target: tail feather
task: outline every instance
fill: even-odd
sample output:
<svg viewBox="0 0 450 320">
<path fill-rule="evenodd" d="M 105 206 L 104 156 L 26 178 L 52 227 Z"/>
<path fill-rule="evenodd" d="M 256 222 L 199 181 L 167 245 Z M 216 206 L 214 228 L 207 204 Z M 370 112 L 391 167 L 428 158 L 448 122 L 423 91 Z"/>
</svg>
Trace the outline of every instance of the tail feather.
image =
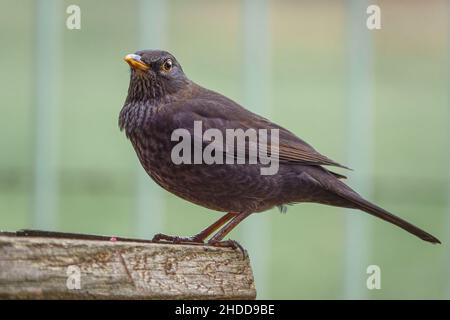
<svg viewBox="0 0 450 320">
<path fill-rule="evenodd" d="M 440 240 L 425 231 L 410 223 L 398 217 L 370 202 L 364 199 L 355 192 L 350 192 L 346 190 L 343 193 L 342 190 L 339 192 L 337 192 L 339 196 L 348 200 L 358 208 L 370 214 L 393 224 L 401 228 L 425 241 L 430 242 L 436 244 L 441 244 Z"/>
<path fill-rule="evenodd" d="M 313 183 L 314 183 L 335 196 L 334 197 L 323 202 L 323 194 L 318 198 L 317 202 L 344 207 L 359 209 L 364 211 L 374 216 L 391 223 L 397 226 L 427 242 L 436 243 L 441 243 L 439 239 L 410 223 L 400 218 L 370 202 L 364 199 L 357 193 L 344 183 L 334 174 L 323 168 L 318 169 L 317 167 L 315 168 L 307 168 L 309 169 L 306 173 L 308 177 L 312 178 Z"/>
</svg>

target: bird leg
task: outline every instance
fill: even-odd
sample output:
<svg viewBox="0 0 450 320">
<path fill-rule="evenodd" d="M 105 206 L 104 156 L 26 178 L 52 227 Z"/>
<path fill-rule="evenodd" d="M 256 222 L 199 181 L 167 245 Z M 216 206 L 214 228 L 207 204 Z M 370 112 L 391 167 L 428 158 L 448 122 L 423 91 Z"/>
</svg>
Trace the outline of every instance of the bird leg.
<svg viewBox="0 0 450 320">
<path fill-rule="evenodd" d="M 237 215 L 237 213 L 233 212 L 229 212 L 223 216 L 215 222 L 203 230 L 199 233 L 193 236 L 189 237 L 183 237 L 173 236 L 162 234 L 157 234 L 153 237 L 152 242 L 160 242 L 183 243 L 204 243 L 204 240 L 210 236 L 214 232 L 224 225 L 224 224 Z"/>
<path fill-rule="evenodd" d="M 222 241 L 225 236 L 230 232 L 241 222 L 251 214 L 251 212 L 243 212 L 238 214 L 221 229 L 208 241 L 209 246 L 210 245 L 221 247 L 227 247 L 238 248 L 244 251 L 240 244 L 233 240 Z"/>
</svg>

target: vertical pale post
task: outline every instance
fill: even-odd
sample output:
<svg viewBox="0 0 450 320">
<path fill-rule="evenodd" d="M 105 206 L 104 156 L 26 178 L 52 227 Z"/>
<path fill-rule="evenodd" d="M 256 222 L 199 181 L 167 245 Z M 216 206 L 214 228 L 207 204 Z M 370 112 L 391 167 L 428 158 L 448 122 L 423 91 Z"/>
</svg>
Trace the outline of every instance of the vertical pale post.
<svg viewBox="0 0 450 320">
<path fill-rule="evenodd" d="M 243 43 L 244 51 L 243 66 L 244 88 L 244 98 L 245 106 L 255 112 L 264 116 L 268 116 L 269 109 L 268 105 L 269 93 L 270 48 L 269 33 L 269 17 L 268 0 L 244 0 L 243 27 Z M 251 223 L 244 223 L 241 228 L 241 232 L 243 240 L 249 252 L 254 268 L 254 272 L 255 282 L 257 286 L 258 298 L 267 298 L 268 284 L 268 269 L 271 244 L 271 231 L 268 214 L 262 214 L 254 218 L 250 216 Z"/>
<path fill-rule="evenodd" d="M 163 232 L 164 222 L 164 197 L 162 189 L 150 178 L 139 164 L 137 170 L 136 218 L 135 223 L 136 236 L 144 238 L 152 237 L 156 233 Z M 162 0 L 140 0 L 138 7 L 138 28 L 139 34 L 138 45 L 139 49 L 161 49 L 164 45 L 165 40 L 166 16 L 166 1 Z"/>
<path fill-rule="evenodd" d="M 371 3 L 366 0 L 347 0 L 347 31 L 348 41 L 347 54 L 349 95 L 348 100 L 348 130 L 347 134 L 348 150 L 348 165 L 358 170 L 350 173 L 350 184 L 364 196 L 370 199 L 372 194 L 372 186 L 371 181 L 373 177 L 373 74 L 373 56 L 372 31 L 367 28 L 366 21 L 368 16 L 366 12 L 367 8 Z M 369 256 L 371 233 L 369 218 L 361 214 L 355 214 L 349 210 L 346 219 L 346 243 L 344 287 L 344 299 L 362 299 L 367 298 L 368 290 L 366 286 L 366 269 L 369 264 Z"/>
<path fill-rule="evenodd" d="M 52 0 L 37 0 L 35 4 L 35 50 L 32 55 L 34 59 L 34 113 L 35 117 L 34 152 L 34 188 L 32 212 L 32 226 L 37 229 L 56 229 L 57 223 L 58 190 L 57 145 L 57 121 L 59 88 L 58 84 L 59 80 L 58 74 L 60 65 L 60 33 L 64 25 L 61 17 L 64 12 L 60 1 Z"/>
<path fill-rule="evenodd" d="M 447 235 L 447 239 L 446 243 L 450 243 L 450 167 L 448 167 L 448 171 L 447 176 L 448 176 L 447 185 L 447 204 L 446 217 Z M 447 270 L 447 286 L 444 295 L 444 299 L 450 299 L 450 248 L 447 248 L 446 253 L 445 270 Z M 447 80 L 449 84 L 450 81 L 450 28 L 447 32 Z M 450 89 L 447 93 L 447 103 L 448 113 L 447 123 L 450 123 Z M 448 8 L 447 9 L 447 19 L 450 20 L 450 5 L 447 1 Z M 447 159 L 450 159 L 450 142 L 448 140 Z M 450 139 L 450 135 L 448 134 L 446 139 Z M 450 27 L 450 21 L 446 22 Z M 449 132 L 447 128 L 447 133 Z"/>
</svg>

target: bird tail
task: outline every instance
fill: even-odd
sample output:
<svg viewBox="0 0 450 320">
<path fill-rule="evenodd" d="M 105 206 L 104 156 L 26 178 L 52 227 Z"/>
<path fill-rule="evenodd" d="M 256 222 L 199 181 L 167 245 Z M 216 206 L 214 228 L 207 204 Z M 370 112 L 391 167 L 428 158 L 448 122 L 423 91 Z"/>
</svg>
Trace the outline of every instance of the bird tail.
<svg viewBox="0 0 450 320">
<path fill-rule="evenodd" d="M 398 217 L 378 206 L 362 198 L 362 197 L 345 185 L 346 189 L 338 188 L 338 190 L 332 190 L 340 197 L 345 199 L 351 202 L 354 206 L 354 207 L 364 211 L 374 216 L 391 223 L 401 228 L 425 241 L 433 243 L 442 243 L 437 238 L 423 230 L 412 224 Z"/>
</svg>

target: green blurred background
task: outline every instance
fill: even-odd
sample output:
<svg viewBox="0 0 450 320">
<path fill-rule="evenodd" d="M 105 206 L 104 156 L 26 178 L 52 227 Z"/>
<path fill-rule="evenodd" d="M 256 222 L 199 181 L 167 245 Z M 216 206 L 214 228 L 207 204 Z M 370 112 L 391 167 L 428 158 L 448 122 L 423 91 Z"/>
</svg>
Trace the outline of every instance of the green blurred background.
<svg viewBox="0 0 450 320">
<path fill-rule="evenodd" d="M 449 225 L 450 221 L 449 152 L 449 23 L 450 3 L 446 1 L 377 1 L 382 13 L 382 30 L 366 31 L 370 39 L 353 35 L 354 27 L 365 29 L 365 20 L 352 21 L 352 1 L 159 1 L 55 1 L 53 33 L 39 33 L 39 19 L 47 19 L 47 13 L 38 11 L 39 1 L 0 0 L 0 93 L 0 229 L 9 230 L 38 227 L 52 230 L 150 238 L 154 232 L 190 236 L 218 218 L 221 214 L 191 204 L 157 188 L 140 167 L 131 145 L 117 127 L 117 118 L 127 92 L 130 71 L 122 59 L 125 54 L 157 45 L 175 54 L 189 77 L 198 83 L 226 95 L 288 128 L 328 156 L 355 169 L 348 181 L 371 200 L 418 225 L 440 238 L 443 244 L 434 246 L 419 240 L 401 230 L 367 215 L 335 208 L 310 204 L 293 205 L 284 216 L 275 210 L 250 217 L 230 235 L 250 250 L 259 298 L 292 299 L 335 299 L 352 297 L 377 299 L 450 298 Z M 364 118 L 348 121 L 354 109 L 348 108 L 361 81 L 370 85 L 369 125 Z M 370 41 L 370 52 L 360 51 L 370 57 L 369 78 L 349 78 L 352 61 L 359 44 L 366 45 Z M 40 109 L 35 105 L 42 85 L 54 94 L 55 101 L 50 116 L 38 123 Z M 43 201 L 51 201 L 55 213 L 43 224 L 35 208 L 40 188 L 52 188 Z M 382 274 L 381 290 L 367 290 L 365 281 L 368 264 L 380 265 Z M 68 30 L 65 25 L 66 9 L 71 3 L 81 7 L 81 30 Z M 37 161 L 51 159 L 52 181 L 36 180 Z M 38 53 L 40 41 L 49 41 L 58 46 L 44 57 Z M 359 160 L 350 164 L 351 155 L 366 152 L 369 147 L 370 161 Z M 361 149 L 351 143 L 353 135 L 366 142 Z M 54 77 L 49 77 L 40 65 L 54 68 Z M 54 134 L 41 136 L 46 126 L 51 126 Z M 264 106 L 248 104 L 259 99 Z M 349 241 L 347 235 L 352 232 L 356 235 Z M 355 270 L 354 278 L 347 270 Z M 348 221 L 360 218 L 357 224 Z"/>
</svg>

